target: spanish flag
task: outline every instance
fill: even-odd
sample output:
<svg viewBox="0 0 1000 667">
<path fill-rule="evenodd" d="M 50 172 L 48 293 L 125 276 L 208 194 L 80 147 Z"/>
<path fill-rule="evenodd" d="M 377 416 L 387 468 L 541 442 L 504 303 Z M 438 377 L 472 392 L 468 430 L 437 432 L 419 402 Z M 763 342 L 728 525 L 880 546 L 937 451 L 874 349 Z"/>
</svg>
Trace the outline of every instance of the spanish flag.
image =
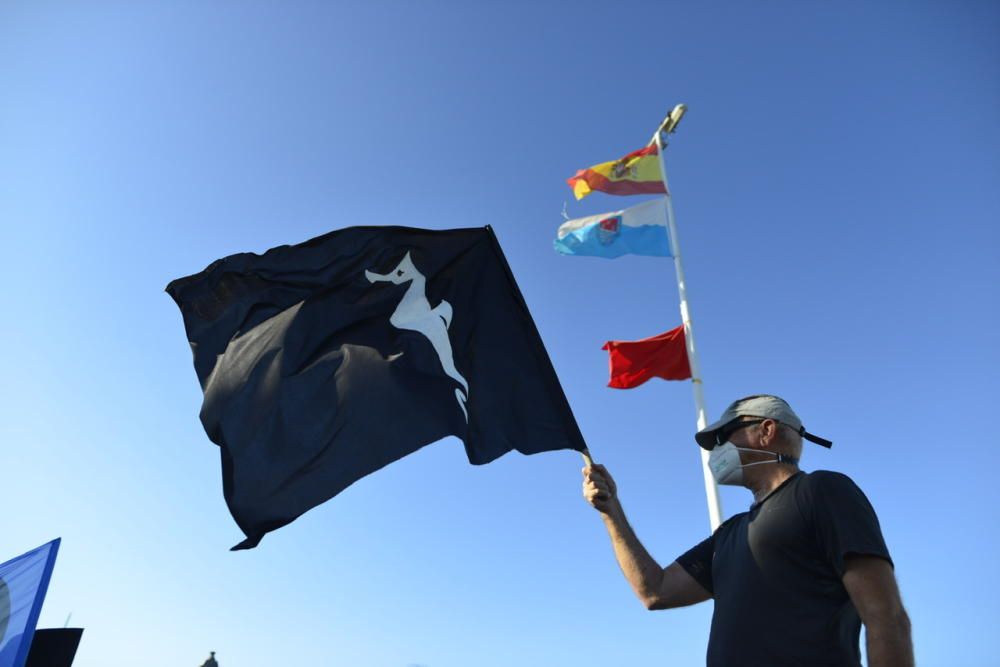
<svg viewBox="0 0 1000 667">
<path fill-rule="evenodd" d="M 659 163 L 657 144 L 653 144 L 628 154 L 620 159 L 599 164 L 584 170 L 580 170 L 572 177 L 566 180 L 573 189 L 577 200 L 581 199 L 596 190 L 615 195 L 654 194 L 666 194 Z"/>
</svg>

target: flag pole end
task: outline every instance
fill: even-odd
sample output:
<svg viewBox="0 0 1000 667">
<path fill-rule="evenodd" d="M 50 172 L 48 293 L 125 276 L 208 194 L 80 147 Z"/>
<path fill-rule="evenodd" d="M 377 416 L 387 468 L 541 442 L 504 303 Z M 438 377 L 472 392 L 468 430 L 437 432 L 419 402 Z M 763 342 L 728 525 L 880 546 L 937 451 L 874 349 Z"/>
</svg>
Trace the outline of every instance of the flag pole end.
<svg viewBox="0 0 1000 667">
<path fill-rule="evenodd" d="M 674 133 L 679 123 L 687 110 L 687 106 L 681 102 L 675 106 L 667 115 L 661 123 L 649 144 L 658 143 L 666 144 L 665 139 L 662 139 L 663 135 L 668 135 Z"/>
</svg>

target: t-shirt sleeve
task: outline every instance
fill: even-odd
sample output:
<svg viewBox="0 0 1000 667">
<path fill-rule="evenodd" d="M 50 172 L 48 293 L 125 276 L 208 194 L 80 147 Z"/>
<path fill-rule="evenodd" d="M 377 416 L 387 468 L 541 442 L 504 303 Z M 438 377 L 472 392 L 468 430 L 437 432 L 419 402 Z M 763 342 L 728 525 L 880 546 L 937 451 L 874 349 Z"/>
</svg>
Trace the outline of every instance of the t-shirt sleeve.
<svg viewBox="0 0 1000 667">
<path fill-rule="evenodd" d="M 677 558 L 676 562 L 708 592 L 714 594 L 712 582 L 712 562 L 714 554 L 714 534 L 695 546 Z"/>
<path fill-rule="evenodd" d="M 810 487 L 814 496 L 812 505 L 815 530 L 818 541 L 828 560 L 841 577 L 844 573 L 844 558 L 849 555 L 863 555 L 880 557 L 892 564 L 874 508 L 859 487 L 847 476 L 839 473 L 820 471 L 810 474 Z"/>
</svg>

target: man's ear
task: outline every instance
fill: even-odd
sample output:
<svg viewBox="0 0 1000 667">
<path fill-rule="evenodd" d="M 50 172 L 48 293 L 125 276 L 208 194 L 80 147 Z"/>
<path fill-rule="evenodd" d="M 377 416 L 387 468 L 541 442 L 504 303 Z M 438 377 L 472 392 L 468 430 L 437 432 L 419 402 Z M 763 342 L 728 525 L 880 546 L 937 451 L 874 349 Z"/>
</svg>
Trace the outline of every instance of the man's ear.
<svg viewBox="0 0 1000 667">
<path fill-rule="evenodd" d="M 760 443 L 759 447 L 763 449 L 769 448 L 776 440 L 778 435 L 777 433 L 779 426 L 778 422 L 772 419 L 765 419 L 759 426 L 760 439 L 759 442 Z"/>
</svg>

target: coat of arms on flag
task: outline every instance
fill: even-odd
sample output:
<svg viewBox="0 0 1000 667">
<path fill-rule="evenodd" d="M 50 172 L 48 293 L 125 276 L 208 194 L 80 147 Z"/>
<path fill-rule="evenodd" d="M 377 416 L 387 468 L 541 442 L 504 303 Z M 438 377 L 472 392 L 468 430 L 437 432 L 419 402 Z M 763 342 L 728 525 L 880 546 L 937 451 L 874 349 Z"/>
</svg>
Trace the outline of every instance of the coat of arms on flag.
<svg viewBox="0 0 1000 667">
<path fill-rule="evenodd" d="M 608 245 L 612 243 L 620 233 L 622 217 L 617 215 L 612 217 L 606 218 L 600 221 L 598 234 L 601 245 Z"/>
</svg>

